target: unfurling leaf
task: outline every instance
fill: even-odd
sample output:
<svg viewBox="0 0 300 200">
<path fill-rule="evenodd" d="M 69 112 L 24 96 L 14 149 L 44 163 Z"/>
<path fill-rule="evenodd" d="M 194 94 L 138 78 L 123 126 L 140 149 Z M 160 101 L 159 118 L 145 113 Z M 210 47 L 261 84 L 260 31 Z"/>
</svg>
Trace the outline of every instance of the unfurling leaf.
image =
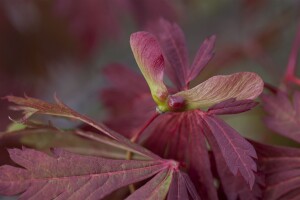
<svg viewBox="0 0 300 200">
<path fill-rule="evenodd" d="M 159 44 L 155 36 L 150 33 L 146 32 L 136 32 L 131 35 L 130 40 L 130 44 L 136 61 L 151 90 L 151 93 L 156 103 L 159 104 L 164 103 L 167 97 L 168 93 L 167 89 L 163 81 L 164 69 L 164 58 Z"/>
<path fill-rule="evenodd" d="M 205 81 L 191 89 L 184 91 L 179 92 L 171 96 L 178 96 L 182 97 L 185 101 L 187 109 L 192 109 L 205 108 L 216 104 L 226 100 L 234 98 L 237 100 L 250 100 L 254 99 L 262 93 L 264 83 L 261 78 L 257 74 L 249 72 L 242 72 L 229 75 L 225 75 L 215 76 Z"/>
<path fill-rule="evenodd" d="M 282 135 L 292 139 L 300 143 L 300 92 L 295 92 L 293 98 L 293 105 L 290 101 L 287 95 L 280 91 L 275 95 L 263 95 L 262 98 L 263 102 L 263 106 L 265 110 L 269 115 L 265 119 L 266 125 L 272 130 Z"/>
</svg>

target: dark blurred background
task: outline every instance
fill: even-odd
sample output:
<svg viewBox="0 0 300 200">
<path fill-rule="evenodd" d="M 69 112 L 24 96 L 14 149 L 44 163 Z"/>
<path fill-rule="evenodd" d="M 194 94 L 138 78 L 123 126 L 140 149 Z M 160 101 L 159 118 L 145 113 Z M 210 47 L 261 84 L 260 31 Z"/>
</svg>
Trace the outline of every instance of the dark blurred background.
<svg viewBox="0 0 300 200">
<path fill-rule="evenodd" d="M 162 17 L 179 24 L 185 32 L 190 53 L 192 59 L 201 42 L 208 36 L 217 34 L 216 56 L 197 81 L 201 81 L 214 74 L 224 74 L 239 71 L 251 71 L 256 72 L 263 77 L 266 82 L 276 85 L 280 82 L 286 65 L 295 33 L 300 13 L 300 0 L 145 0 L 0 0 L 0 96 L 25 94 L 50 101 L 55 93 L 68 105 L 80 112 L 101 120 L 105 115 L 105 109 L 101 107 L 99 96 L 99 90 L 107 84 L 101 74 L 101 69 L 111 62 L 121 62 L 137 70 L 129 45 L 129 37 L 131 33 L 140 30 L 146 30 L 149 25 Z M 264 126 L 261 121 L 264 112 L 259 107 L 246 114 L 241 114 L 227 119 L 233 126 L 248 137 L 263 140 L 272 140 L 273 136 Z M 0 130 L 4 131 L 9 123 L 8 116 L 15 117 L 7 108 L 8 104 L 1 99 L 0 106 Z"/>
</svg>

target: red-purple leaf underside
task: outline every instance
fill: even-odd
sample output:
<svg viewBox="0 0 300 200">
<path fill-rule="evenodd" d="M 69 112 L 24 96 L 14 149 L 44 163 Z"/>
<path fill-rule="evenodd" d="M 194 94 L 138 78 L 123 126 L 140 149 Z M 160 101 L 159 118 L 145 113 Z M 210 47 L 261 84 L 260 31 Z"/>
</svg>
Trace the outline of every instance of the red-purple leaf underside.
<svg viewBox="0 0 300 200">
<path fill-rule="evenodd" d="M 159 200 L 164 200 L 167 195 L 170 185 L 172 178 L 172 171 L 165 169 L 159 173 L 153 178 L 135 192 L 130 195 L 126 200 L 136 200 L 140 199 Z"/>
<path fill-rule="evenodd" d="M 214 51 L 213 53 L 216 37 L 214 34 L 213 36 L 211 36 L 204 41 L 200 47 L 196 55 L 192 65 L 189 72 L 188 78 L 188 82 L 192 81 L 195 77 L 196 78 L 199 74 L 204 68 L 212 58 L 214 54 Z"/>
<path fill-rule="evenodd" d="M 300 197 L 300 151 L 298 148 L 284 147 L 280 147 L 262 144 L 256 142 L 250 141 L 255 147 L 258 153 L 259 157 L 260 168 L 265 172 L 266 176 L 266 189 L 265 193 L 264 198 L 268 200 L 281 199 L 299 199 Z M 298 190 L 299 192 L 294 191 Z"/>
<path fill-rule="evenodd" d="M 278 173 L 276 173 L 268 177 L 266 181 L 268 185 L 268 186 L 265 192 L 264 198 L 269 200 L 280 199 L 283 195 L 287 194 L 295 189 L 300 190 L 300 169 L 295 169 L 293 170 L 285 171 Z M 300 196 L 297 197 L 300 198 Z"/>
<path fill-rule="evenodd" d="M 225 160 L 227 165 L 232 173 L 236 175 L 238 171 L 239 171 L 246 181 L 250 186 L 252 188 L 255 180 L 254 171 L 256 171 L 256 164 L 253 158 L 257 158 L 256 152 L 251 144 L 247 141 L 237 132 L 223 121 L 213 116 L 204 115 L 203 118 L 209 131 L 205 133 L 210 143 L 214 143 L 209 140 L 215 140 L 219 147 Z M 214 135 L 211 138 L 209 134 Z"/>
<path fill-rule="evenodd" d="M 178 171 L 176 171 L 173 173 L 173 177 L 171 185 L 169 189 L 168 198 L 168 200 L 186 200 L 190 199 L 195 200 L 200 200 L 200 199 L 194 186 L 186 173 Z"/>
<path fill-rule="evenodd" d="M 44 153 L 25 148 L 24 150 L 14 149 L 8 150 L 13 161 L 24 168 L 5 166 L 0 166 L 0 193 L 6 195 L 12 195 L 21 194 L 20 199 L 84 199 L 100 199 L 121 187 L 146 179 L 167 168 L 169 164 L 163 160 L 157 161 L 144 161 L 114 160 L 91 156 L 82 156 L 56 149 L 53 151 L 54 155 L 50 156 Z"/>
<path fill-rule="evenodd" d="M 298 168 L 300 167 L 300 157 L 291 157 L 287 156 L 285 157 L 277 157 L 261 158 L 261 162 L 263 162 L 263 167 L 266 171 L 266 173 L 274 173 L 289 170 L 293 169 Z"/>
<path fill-rule="evenodd" d="M 258 103 L 252 100 L 238 100 L 238 101 L 233 98 L 224 101 L 213 106 L 208 109 L 208 114 L 222 115 L 225 114 L 235 114 L 243 112 L 250 110 L 255 107 Z"/>
<path fill-rule="evenodd" d="M 260 175 L 256 174 L 255 184 L 254 185 L 252 191 L 240 173 L 234 176 L 227 166 L 227 165 L 222 155 L 222 153 L 219 147 L 215 142 L 215 140 L 209 140 L 212 141 L 211 145 L 213 148 L 214 159 L 216 164 L 217 170 L 219 177 L 221 185 L 221 188 L 226 196 L 228 200 L 258 200 L 262 198 L 262 195 L 263 191 L 261 187 L 264 183 L 263 179 L 263 175 Z"/>
<path fill-rule="evenodd" d="M 186 86 L 187 82 L 187 75 L 189 64 L 188 51 L 186 47 L 186 43 L 184 35 L 180 27 L 176 24 L 172 24 L 165 20 L 161 20 L 159 28 L 161 29 L 158 35 L 159 40 L 163 50 L 164 55 L 169 63 L 169 68 L 167 68 L 167 72 L 169 77 L 176 86 L 178 90 L 182 89 Z"/>
<path fill-rule="evenodd" d="M 48 103 L 38 99 L 27 97 L 24 98 L 12 96 L 8 96 L 5 98 L 9 101 L 19 105 L 14 107 L 15 110 L 20 110 L 24 111 L 25 116 L 24 116 L 23 120 L 25 120 L 29 117 L 34 114 L 40 114 L 56 116 L 65 117 L 71 119 L 75 119 L 83 122 L 95 128 L 103 133 L 108 136 L 129 147 L 132 151 L 150 158 L 154 159 L 158 159 L 159 157 L 148 150 L 132 142 L 123 136 L 115 132 L 100 122 L 96 122 L 89 118 L 76 112 L 61 102 L 55 97 L 56 103 Z"/>
<path fill-rule="evenodd" d="M 274 96 L 268 95 L 262 95 L 263 105 L 265 110 L 269 115 L 265 119 L 266 125 L 272 130 L 282 135 L 292 139 L 300 143 L 300 108 L 299 104 L 300 100 L 300 93 L 296 92 L 293 97 L 293 104 L 291 103 L 286 94 L 282 92 L 278 92 L 278 94 Z"/>
<path fill-rule="evenodd" d="M 181 173 L 183 178 L 184 178 L 185 182 L 185 184 L 188 190 L 190 195 L 193 200 L 199 200 L 201 199 L 198 195 L 197 191 L 190 178 L 187 174 L 183 173 Z"/>
<path fill-rule="evenodd" d="M 202 199 L 209 199 L 211 200 L 218 199 L 216 189 L 213 182 L 213 176 L 211 170 L 210 161 L 207 147 L 205 139 L 203 132 L 203 122 L 199 118 L 198 111 L 192 111 L 188 116 L 187 120 L 186 120 L 188 124 L 186 132 L 189 134 L 188 153 L 189 174 L 194 183 L 196 188 Z"/>
<path fill-rule="evenodd" d="M 169 190 L 168 196 L 168 200 L 174 200 L 189 199 L 189 197 L 187 189 L 185 185 L 185 181 L 180 172 L 175 171 L 173 174 L 173 176 L 171 184 Z"/>
</svg>

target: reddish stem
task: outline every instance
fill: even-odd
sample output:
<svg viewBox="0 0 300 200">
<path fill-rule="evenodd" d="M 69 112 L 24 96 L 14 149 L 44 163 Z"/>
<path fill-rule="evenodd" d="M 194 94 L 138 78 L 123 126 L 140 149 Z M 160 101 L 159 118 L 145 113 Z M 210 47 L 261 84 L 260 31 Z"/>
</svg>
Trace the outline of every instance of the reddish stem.
<svg viewBox="0 0 300 200">
<path fill-rule="evenodd" d="M 144 126 L 139 130 L 140 131 L 136 133 L 131 139 L 132 143 L 133 142 L 137 141 L 146 128 L 161 114 L 157 112 L 144 124 Z"/>
<path fill-rule="evenodd" d="M 300 24 L 299 22 L 298 28 L 293 44 L 289 58 L 287 66 L 286 71 L 284 78 L 284 82 L 292 82 L 296 84 L 299 84 L 299 79 L 297 79 L 295 73 L 297 62 L 297 57 L 299 52 L 300 44 Z"/>
</svg>

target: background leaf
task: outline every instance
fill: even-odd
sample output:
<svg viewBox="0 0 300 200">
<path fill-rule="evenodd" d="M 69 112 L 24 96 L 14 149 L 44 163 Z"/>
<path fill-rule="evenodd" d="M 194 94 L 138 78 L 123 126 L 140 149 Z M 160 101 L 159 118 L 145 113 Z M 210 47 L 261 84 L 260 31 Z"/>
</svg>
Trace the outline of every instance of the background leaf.
<svg viewBox="0 0 300 200">
<path fill-rule="evenodd" d="M 268 127 L 272 130 L 280 134 L 296 141 L 300 143 L 300 108 L 299 104 L 300 100 L 300 92 L 295 92 L 293 96 L 293 102 L 290 101 L 287 95 L 280 91 L 275 95 L 262 95 L 263 106 L 265 110 L 268 114 L 265 118 L 265 122 Z"/>
</svg>

